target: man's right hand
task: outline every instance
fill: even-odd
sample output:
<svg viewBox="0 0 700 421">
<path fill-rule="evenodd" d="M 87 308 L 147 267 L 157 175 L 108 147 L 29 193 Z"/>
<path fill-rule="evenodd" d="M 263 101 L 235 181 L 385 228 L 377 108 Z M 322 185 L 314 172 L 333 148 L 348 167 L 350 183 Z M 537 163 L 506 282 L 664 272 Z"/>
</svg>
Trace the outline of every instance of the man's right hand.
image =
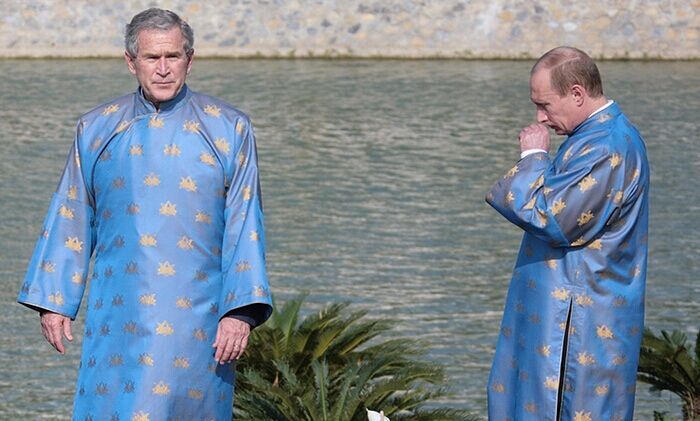
<svg viewBox="0 0 700 421">
<path fill-rule="evenodd" d="M 550 147 L 550 135 L 548 129 L 544 124 L 536 123 L 522 129 L 519 135 L 519 140 L 522 153 L 523 152 L 533 149 L 540 149 L 548 152 Z"/>
<path fill-rule="evenodd" d="M 51 311 L 44 310 L 40 314 L 42 332 L 47 341 L 61 354 L 65 354 L 65 349 L 63 343 L 63 337 L 64 335 L 69 342 L 73 340 L 71 329 L 71 319 L 63 315 Z"/>
</svg>

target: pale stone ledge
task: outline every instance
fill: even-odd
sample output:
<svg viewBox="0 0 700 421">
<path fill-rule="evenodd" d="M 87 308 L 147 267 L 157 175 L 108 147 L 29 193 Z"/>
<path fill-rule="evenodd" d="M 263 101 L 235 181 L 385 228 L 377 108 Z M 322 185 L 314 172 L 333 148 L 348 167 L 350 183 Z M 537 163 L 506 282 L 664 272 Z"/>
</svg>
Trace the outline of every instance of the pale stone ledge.
<svg viewBox="0 0 700 421">
<path fill-rule="evenodd" d="M 135 0 L 127 2 L 102 2 L 98 0 L 0 0 L 0 57 L 117 57 L 123 54 L 123 29 L 128 20 L 136 13 L 156 3 L 177 12 L 191 24 L 195 32 L 195 50 L 200 57 L 340 57 L 467 58 L 533 58 L 558 45 L 578 46 L 598 58 L 700 59 L 700 0 L 657 0 L 578 2 L 534 0 L 256 0 L 161 1 Z"/>
</svg>

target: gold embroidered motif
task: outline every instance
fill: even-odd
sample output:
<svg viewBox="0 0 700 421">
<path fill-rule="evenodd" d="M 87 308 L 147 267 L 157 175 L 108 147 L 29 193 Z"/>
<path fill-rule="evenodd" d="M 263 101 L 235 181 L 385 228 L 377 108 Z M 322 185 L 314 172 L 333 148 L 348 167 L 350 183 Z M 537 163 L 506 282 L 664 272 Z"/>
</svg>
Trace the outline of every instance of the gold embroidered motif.
<svg viewBox="0 0 700 421">
<path fill-rule="evenodd" d="M 516 165 L 510 169 L 503 178 L 506 179 L 512 177 L 519 172 L 519 169 L 517 165 Z"/>
<path fill-rule="evenodd" d="M 587 307 L 592 305 L 593 301 L 591 297 L 585 294 L 582 294 L 577 296 L 576 301 L 577 304 L 583 307 Z"/>
<path fill-rule="evenodd" d="M 156 295 L 154 294 L 144 294 L 139 297 L 139 302 L 144 305 L 155 305 L 156 303 Z"/>
<path fill-rule="evenodd" d="M 597 184 L 597 180 L 591 175 L 588 175 L 582 180 L 578 183 L 580 191 L 585 192 L 589 190 L 595 185 Z"/>
<path fill-rule="evenodd" d="M 182 249 L 185 250 L 190 250 L 194 248 L 193 242 L 194 241 L 186 236 L 182 236 L 178 242 L 177 241 L 177 246 Z"/>
<path fill-rule="evenodd" d="M 559 381 L 557 377 L 546 377 L 546 379 L 544 383 L 544 386 L 548 389 L 553 390 L 557 390 L 559 385 Z"/>
<path fill-rule="evenodd" d="M 163 152 L 166 156 L 170 156 L 172 157 L 181 155 L 181 151 L 177 144 L 171 144 L 165 146 Z"/>
<path fill-rule="evenodd" d="M 544 345 L 540 347 L 537 350 L 539 354 L 545 357 L 549 357 L 551 353 L 549 345 Z"/>
<path fill-rule="evenodd" d="M 64 300 L 62 295 L 59 291 L 54 294 L 50 294 L 48 297 L 48 301 L 57 305 L 61 306 L 64 304 Z"/>
<path fill-rule="evenodd" d="M 204 223 L 211 224 L 211 216 L 201 211 L 198 211 L 195 216 L 195 222 L 200 222 Z"/>
<path fill-rule="evenodd" d="M 596 363 L 596 361 L 594 357 L 590 354 L 584 351 L 585 352 L 579 352 L 577 358 L 578 363 L 584 366 L 592 365 Z"/>
<path fill-rule="evenodd" d="M 537 197 L 533 197 L 524 207 L 525 210 L 529 210 L 533 209 L 536 202 Z"/>
<path fill-rule="evenodd" d="M 192 178 L 188 176 L 189 177 L 182 177 L 179 186 L 179 188 L 192 192 L 196 192 L 197 190 L 197 186 L 195 182 Z"/>
<path fill-rule="evenodd" d="M 497 393 L 504 393 L 505 391 L 505 386 L 501 383 L 496 383 L 492 385 L 492 390 Z"/>
<path fill-rule="evenodd" d="M 585 241 L 584 237 L 580 237 L 580 238 L 573 242 L 571 244 L 572 247 L 577 247 L 582 245 L 585 244 L 586 241 Z"/>
<path fill-rule="evenodd" d="M 185 131 L 189 131 L 193 133 L 197 133 L 199 130 L 200 125 L 198 122 L 194 121 L 187 121 L 183 124 L 183 128 Z"/>
<path fill-rule="evenodd" d="M 161 205 L 159 213 L 166 216 L 175 216 L 177 213 L 176 205 L 171 203 L 168 200 L 166 203 L 162 204 Z"/>
<path fill-rule="evenodd" d="M 511 203 L 515 200 L 514 195 L 512 191 L 509 191 L 506 197 L 506 201 L 507 203 Z"/>
<path fill-rule="evenodd" d="M 243 200 L 246 201 L 250 200 L 251 198 L 251 187 L 249 186 L 247 186 L 243 188 Z"/>
<path fill-rule="evenodd" d="M 184 357 L 178 357 L 174 359 L 173 363 L 173 367 L 177 368 L 181 368 L 185 369 L 189 368 L 190 364 L 188 359 Z"/>
<path fill-rule="evenodd" d="M 590 412 L 579 411 L 575 411 L 574 421 L 592 421 L 591 414 Z"/>
<path fill-rule="evenodd" d="M 611 168 L 612 169 L 614 169 L 621 164 L 622 160 L 621 155 L 616 153 L 613 153 L 609 159 Z"/>
<path fill-rule="evenodd" d="M 158 274 L 158 275 L 165 276 L 172 276 L 176 274 L 176 273 L 174 265 L 166 261 L 165 262 L 159 263 Z"/>
<path fill-rule="evenodd" d="M 594 214 L 590 210 L 588 211 L 583 213 L 582 212 L 578 219 L 577 217 L 578 226 L 580 226 L 584 225 L 592 220 L 594 216 Z"/>
<path fill-rule="evenodd" d="M 71 200 L 76 200 L 77 198 L 77 187 L 75 186 L 70 186 L 68 190 L 67 197 Z"/>
<path fill-rule="evenodd" d="M 149 414 L 142 411 L 139 412 L 134 414 L 132 417 L 131 421 L 150 421 Z"/>
<path fill-rule="evenodd" d="M 259 235 L 257 231 L 251 231 L 249 237 L 251 241 L 258 241 L 259 239 Z"/>
<path fill-rule="evenodd" d="M 149 234 L 145 234 L 140 237 L 140 241 L 139 242 L 142 246 L 147 247 L 154 247 L 157 245 L 157 241 L 155 237 L 155 236 Z"/>
<path fill-rule="evenodd" d="M 245 127 L 244 123 L 242 121 L 238 121 L 236 127 L 236 132 L 240 134 L 242 134 Z"/>
<path fill-rule="evenodd" d="M 555 216 L 559 214 L 562 210 L 566 208 L 566 203 L 560 198 L 553 203 L 550 209 L 551 213 Z"/>
<path fill-rule="evenodd" d="M 556 288 L 553 292 L 552 290 L 551 296 L 556 299 L 561 301 L 565 301 L 569 299 L 570 295 L 570 293 L 567 289 L 563 288 Z"/>
<path fill-rule="evenodd" d="M 211 154 L 203 152 L 200 155 L 200 161 L 206 165 L 215 166 L 216 162 L 216 158 Z"/>
<path fill-rule="evenodd" d="M 49 261 L 45 260 L 41 262 L 41 268 L 44 272 L 51 273 L 55 272 L 55 264 Z"/>
<path fill-rule="evenodd" d="M 129 121 L 122 121 L 116 130 L 116 133 L 120 133 L 125 130 L 129 127 L 130 123 Z"/>
<path fill-rule="evenodd" d="M 160 180 L 158 176 L 154 173 L 150 173 L 149 175 L 144 178 L 144 183 L 146 186 L 153 187 L 157 186 L 160 184 Z"/>
<path fill-rule="evenodd" d="M 612 331 L 605 325 L 598 325 L 597 328 L 597 334 L 600 338 L 605 339 L 612 339 L 614 336 Z"/>
<path fill-rule="evenodd" d="M 174 329 L 172 327 L 167 321 L 164 321 L 160 323 L 157 323 L 156 332 L 159 336 L 160 335 L 168 336 L 174 333 Z"/>
<path fill-rule="evenodd" d="M 63 205 L 59 208 L 59 215 L 67 219 L 71 219 L 71 221 L 74 217 L 74 215 L 73 210 Z"/>
<path fill-rule="evenodd" d="M 148 127 L 153 128 L 163 128 L 164 126 L 164 120 L 154 115 L 149 120 Z"/>
<path fill-rule="evenodd" d="M 80 240 L 76 237 L 68 237 L 65 243 L 65 247 L 73 251 L 77 252 L 81 252 L 82 250 L 83 241 L 78 241 Z"/>
<path fill-rule="evenodd" d="M 152 393 L 158 395 L 168 395 L 170 392 L 169 385 L 161 381 L 152 388 Z"/>
<path fill-rule="evenodd" d="M 142 145 L 132 145 L 129 150 L 129 154 L 132 156 L 139 156 L 143 155 L 143 149 Z"/>
<path fill-rule="evenodd" d="M 106 116 L 119 110 L 119 105 L 117 104 L 112 104 L 106 107 L 105 107 L 102 113 L 103 116 Z"/>
<path fill-rule="evenodd" d="M 539 178 L 529 185 L 531 189 L 535 189 L 540 187 L 543 185 L 544 181 L 544 176 L 540 174 Z"/>
<path fill-rule="evenodd" d="M 602 240 L 600 239 L 596 239 L 598 240 L 595 240 L 588 245 L 588 248 L 596 250 L 601 250 L 602 248 Z"/>
<path fill-rule="evenodd" d="M 183 309 L 187 309 L 192 308 L 192 304 L 190 299 L 185 297 L 182 297 L 177 299 L 176 304 L 177 307 Z"/>
<path fill-rule="evenodd" d="M 602 386 L 597 386 L 595 387 L 595 391 L 596 395 L 601 396 L 607 395 L 609 391 L 609 389 L 608 385 L 600 385 Z"/>
<path fill-rule="evenodd" d="M 218 149 L 225 154 L 228 154 L 230 151 L 230 146 L 228 142 L 227 142 L 225 138 L 218 138 L 215 140 L 215 144 Z"/>
<path fill-rule="evenodd" d="M 219 117 L 220 115 L 220 108 L 214 105 L 211 105 L 211 104 L 204 107 L 204 112 L 214 117 Z"/>
</svg>

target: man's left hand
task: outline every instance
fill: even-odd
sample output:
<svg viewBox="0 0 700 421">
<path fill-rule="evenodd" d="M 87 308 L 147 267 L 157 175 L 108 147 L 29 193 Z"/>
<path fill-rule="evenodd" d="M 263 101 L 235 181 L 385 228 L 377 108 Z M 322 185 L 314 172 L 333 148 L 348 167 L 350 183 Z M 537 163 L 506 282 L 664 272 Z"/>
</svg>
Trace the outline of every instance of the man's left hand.
<svg viewBox="0 0 700 421">
<path fill-rule="evenodd" d="M 250 325 L 243 321 L 227 316 L 221 319 L 218 324 L 216 338 L 212 346 L 215 348 L 215 352 L 214 359 L 221 364 L 227 363 L 238 359 L 242 356 L 248 343 L 248 339 L 250 332 Z"/>
</svg>

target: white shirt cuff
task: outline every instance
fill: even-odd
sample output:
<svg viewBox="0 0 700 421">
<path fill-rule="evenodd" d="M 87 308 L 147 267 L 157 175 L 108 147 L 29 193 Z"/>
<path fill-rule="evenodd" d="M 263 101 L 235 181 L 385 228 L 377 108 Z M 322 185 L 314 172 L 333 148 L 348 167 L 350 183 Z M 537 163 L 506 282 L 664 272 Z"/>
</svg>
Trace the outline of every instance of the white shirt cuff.
<svg viewBox="0 0 700 421">
<path fill-rule="evenodd" d="M 521 154 L 521 159 L 522 159 L 532 154 L 537 153 L 547 153 L 547 151 L 543 149 L 527 149 L 529 150 L 522 151 Z"/>
</svg>

